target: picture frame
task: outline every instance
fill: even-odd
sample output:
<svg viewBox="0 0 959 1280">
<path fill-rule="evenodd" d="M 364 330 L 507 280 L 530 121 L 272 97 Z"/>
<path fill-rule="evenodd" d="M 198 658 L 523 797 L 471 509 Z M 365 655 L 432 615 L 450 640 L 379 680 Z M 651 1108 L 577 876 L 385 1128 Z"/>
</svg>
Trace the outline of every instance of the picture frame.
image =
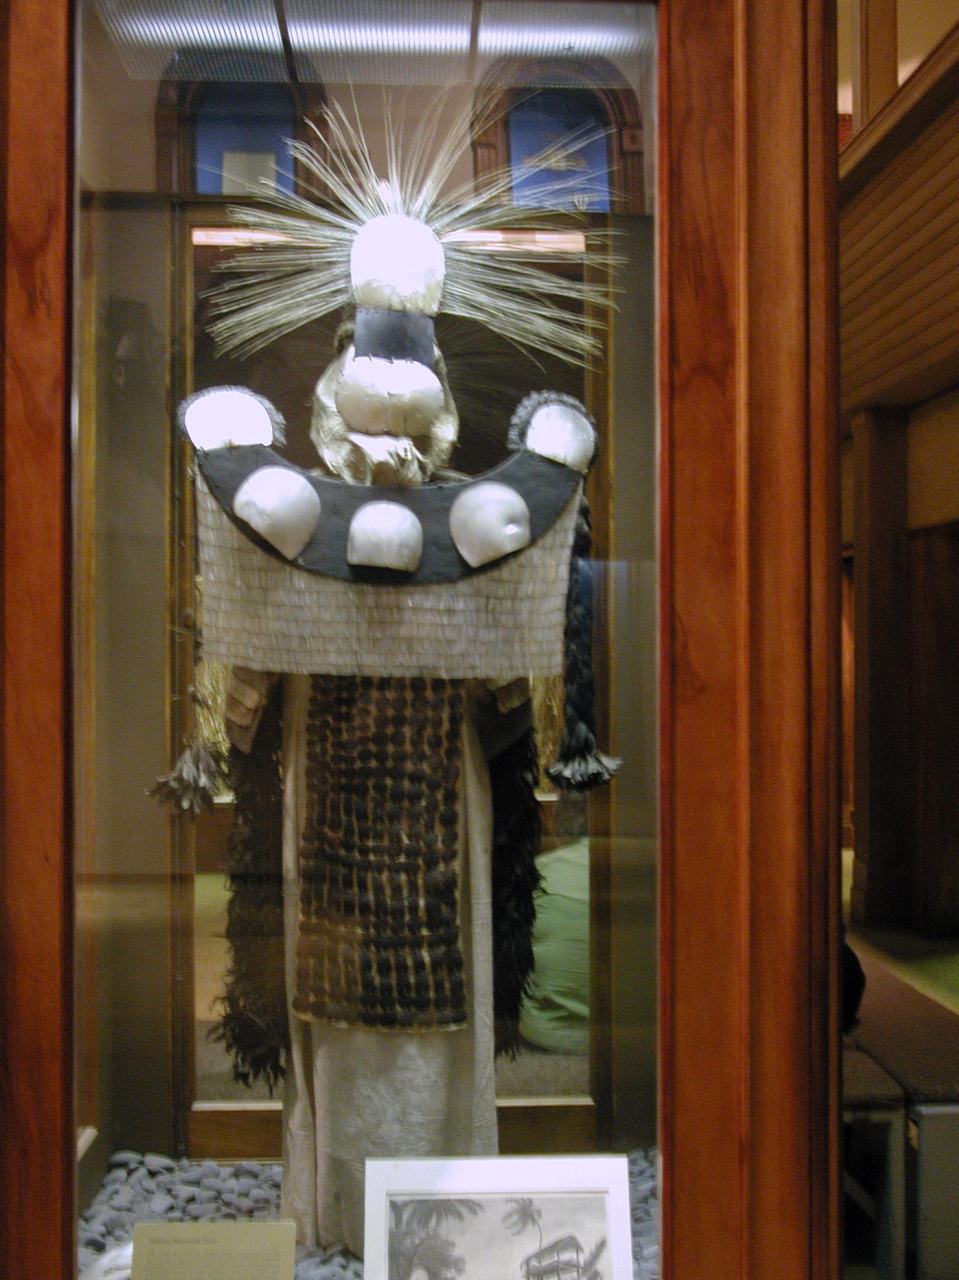
<svg viewBox="0 0 959 1280">
<path fill-rule="evenodd" d="M 633 1274 L 627 1160 L 625 1156 L 589 1156 L 384 1160 L 366 1161 L 365 1266 L 368 1274 L 386 1280 L 423 1280 L 430 1275 L 447 1275 L 464 1280 L 481 1280 L 494 1275 L 506 1280 L 631 1280 Z"/>
</svg>

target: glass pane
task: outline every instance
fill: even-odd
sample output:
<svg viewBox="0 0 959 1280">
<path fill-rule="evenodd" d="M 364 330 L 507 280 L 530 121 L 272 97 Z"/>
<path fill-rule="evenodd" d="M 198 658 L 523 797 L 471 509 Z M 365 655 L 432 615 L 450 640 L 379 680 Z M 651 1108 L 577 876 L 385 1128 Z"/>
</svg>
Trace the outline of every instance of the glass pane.
<svg viewBox="0 0 959 1280">
<path fill-rule="evenodd" d="M 655 1143 L 656 618 L 653 190 L 654 5 L 300 1 L 223 6 L 177 0 L 88 0 L 79 6 L 76 657 L 81 1262 L 123 1243 L 138 1218 L 295 1217 L 304 1249 L 344 1243 L 361 1256 L 363 1159 L 375 1156 L 632 1151 L 640 1273 L 654 1273 Z M 516 1222 L 518 1262 L 553 1246 Z"/>
</svg>

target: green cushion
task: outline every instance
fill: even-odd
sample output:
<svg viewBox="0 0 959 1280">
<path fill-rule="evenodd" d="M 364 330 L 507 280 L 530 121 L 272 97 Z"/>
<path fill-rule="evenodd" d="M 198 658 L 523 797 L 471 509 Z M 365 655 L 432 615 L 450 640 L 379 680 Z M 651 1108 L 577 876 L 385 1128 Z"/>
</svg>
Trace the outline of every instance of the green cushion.
<svg viewBox="0 0 959 1280">
<path fill-rule="evenodd" d="M 533 940 L 535 965 L 529 992 L 521 1009 L 520 1032 L 524 1039 L 542 1049 L 565 1054 L 589 1054 L 589 840 L 585 837 L 540 856 L 537 865 L 543 877 L 543 891 L 537 899 L 537 914 Z"/>
</svg>

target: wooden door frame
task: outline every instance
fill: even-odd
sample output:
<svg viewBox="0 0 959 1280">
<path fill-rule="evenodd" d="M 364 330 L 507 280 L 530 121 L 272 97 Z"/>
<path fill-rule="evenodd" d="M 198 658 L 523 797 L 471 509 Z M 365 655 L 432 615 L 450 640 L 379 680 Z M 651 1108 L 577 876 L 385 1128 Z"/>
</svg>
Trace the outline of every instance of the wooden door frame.
<svg viewBox="0 0 959 1280">
<path fill-rule="evenodd" d="M 838 856 L 838 536 L 835 325 L 835 98 L 832 0 L 668 0 L 660 12 L 660 307 L 662 703 L 661 1115 L 664 1280 L 825 1280 L 838 1275 Z M 72 163 L 71 12 L 61 0 L 10 0 L 0 21 L 0 167 L 3 173 L 4 332 L 2 540 L 2 897 L 0 901 L 0 1090 L 4 1112 L 0 1173 L 6 1176 L 0 1267 L 8 1275 L 73 1276 L 75 1136 L 72 1108 L 69 691 L 69 395 Z"/>
</svg>

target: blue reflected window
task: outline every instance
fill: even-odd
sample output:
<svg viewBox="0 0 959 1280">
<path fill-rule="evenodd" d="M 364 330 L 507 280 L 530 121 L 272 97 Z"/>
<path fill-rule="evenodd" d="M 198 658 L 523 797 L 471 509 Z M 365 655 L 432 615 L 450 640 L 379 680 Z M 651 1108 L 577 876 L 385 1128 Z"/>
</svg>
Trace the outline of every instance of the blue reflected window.
<svg viewBox="0 0 959 1280">
<path fill-rule="evenodd" d="M 509 109 L 507 126 L 514 203 L 518 205 L 606 212 L 610 210 L 608 119 L 602 104 L 591 90 L 570 87 L 533 90 Z"/>
<path fill-rule="evenodd" d="M 231 195 L 250 195 L 263 179 L 281 191 L 293 192 L 292 163 L 287 152 L 286 140 L 295 136 L 295 117 L 292 97 L 287 86 L 280 84 L 217 84 L 206 90 L 196 108 L 194 142 L 195 188 L 198 194 Z"/>
</svg>

